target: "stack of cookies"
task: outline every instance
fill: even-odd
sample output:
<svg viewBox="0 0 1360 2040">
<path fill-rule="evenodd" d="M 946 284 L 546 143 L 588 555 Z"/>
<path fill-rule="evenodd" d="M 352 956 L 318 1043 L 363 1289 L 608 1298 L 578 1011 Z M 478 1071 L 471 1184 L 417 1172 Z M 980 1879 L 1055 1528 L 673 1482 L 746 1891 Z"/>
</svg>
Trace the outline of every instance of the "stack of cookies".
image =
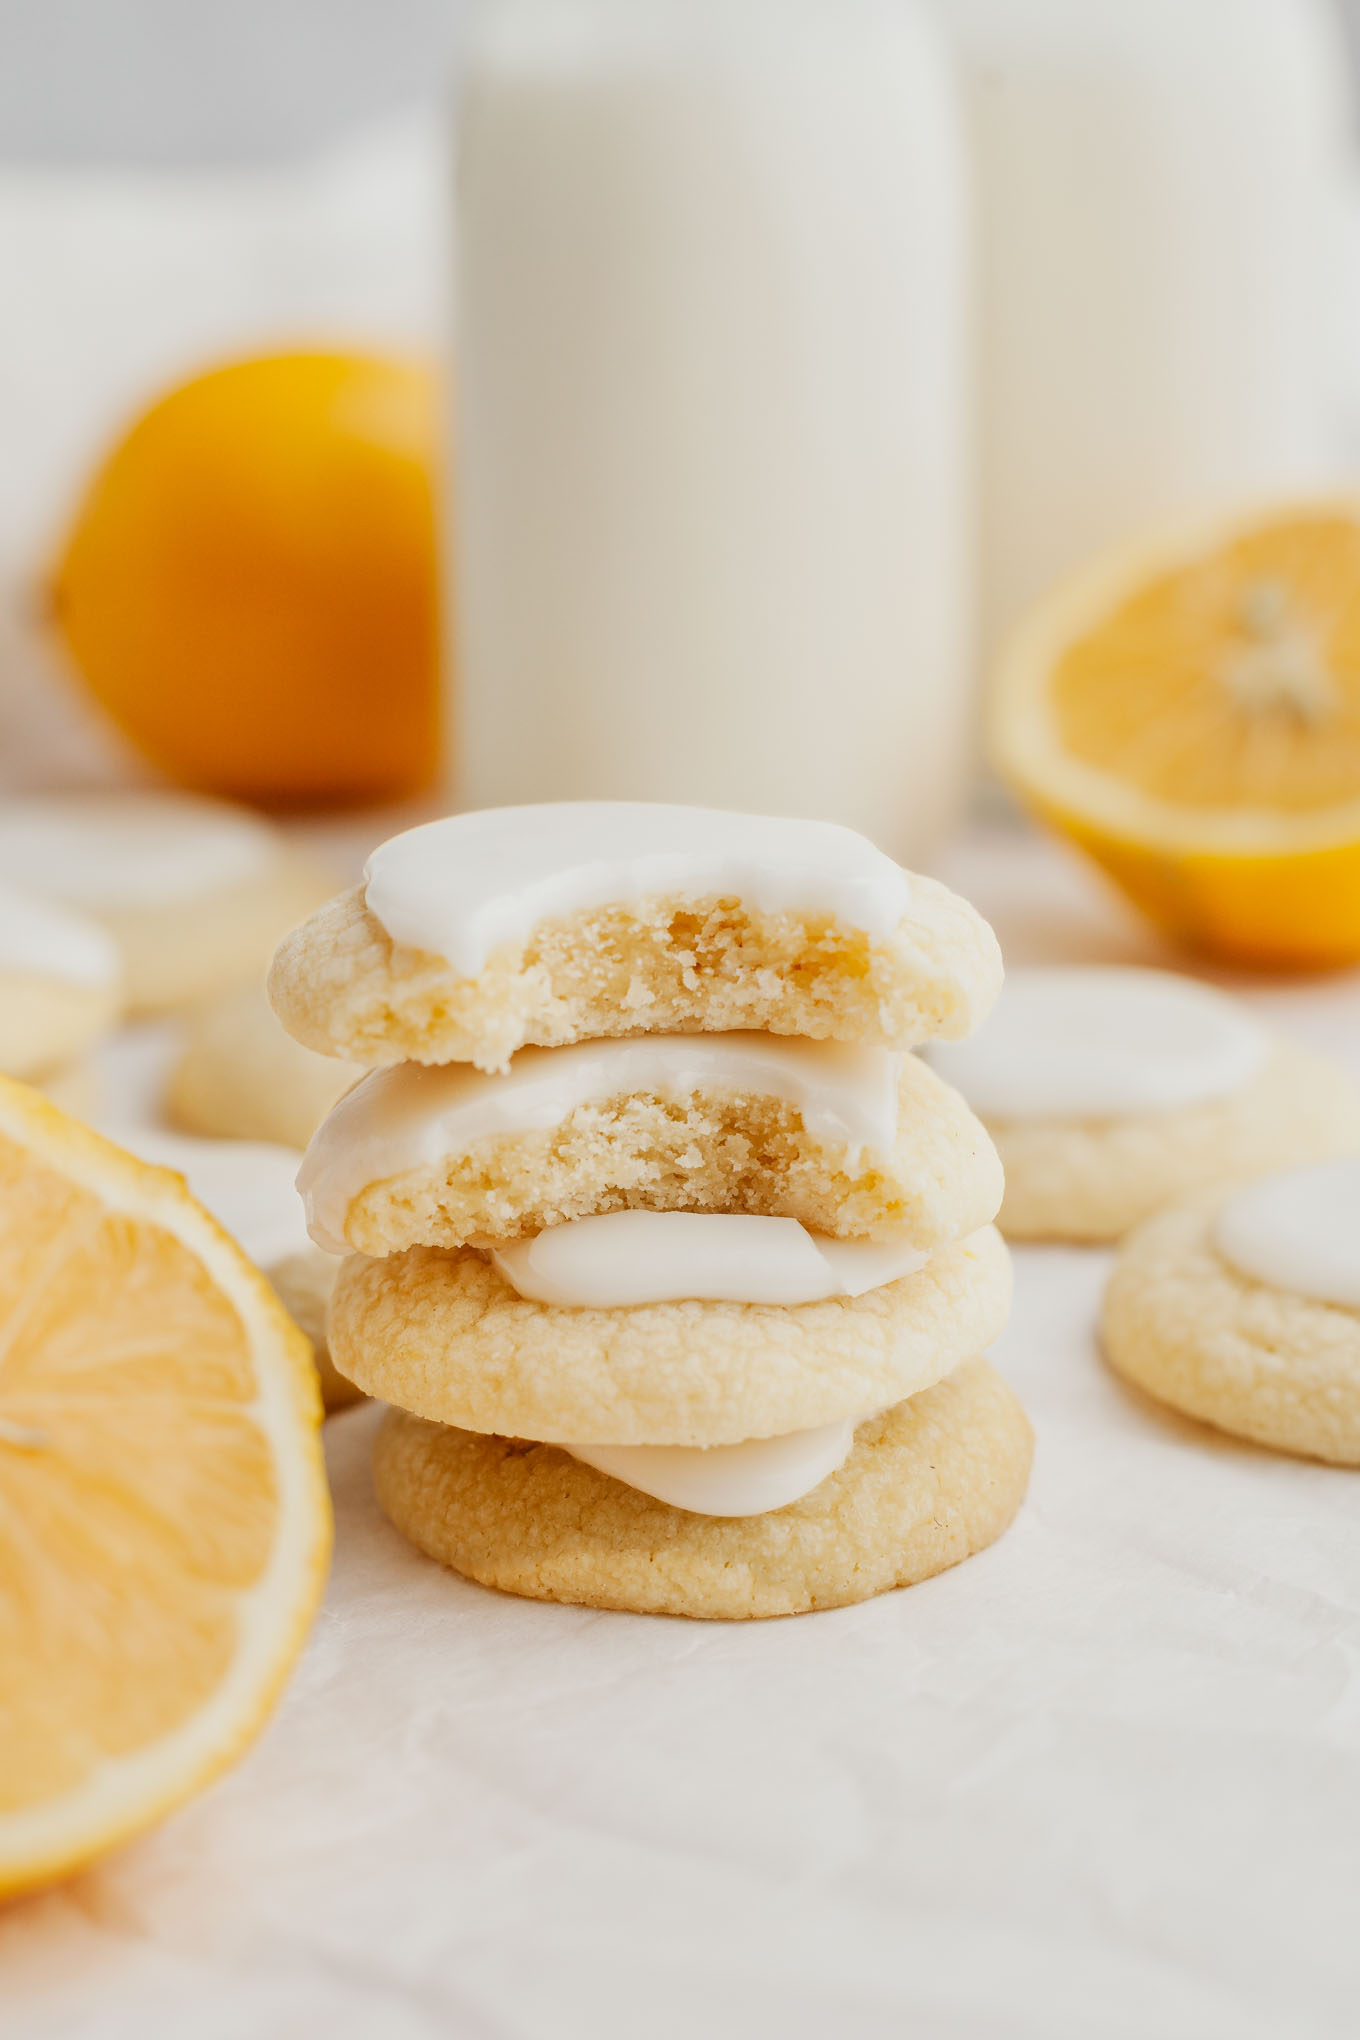
<svg viewBox="0 0 1360 2040">
<path fill-rule="evenodd" d="M 995 938 L 969 905 L 837 826 L 651 805 L 572 804 L 478 812 L 413 829 L 375 852 L 361 887 L 318 911 L 279 951 L 269 988 L 279 1018 L 304 1045 L 370 1070 L 321 1124 L 299 1175 L 314 1239 L 345 1259 L 330 1310 L 331 1351 L 342 1373 L 391 1406 L 375 1449 L 377 1493 L 395 1526 L 428 1554 L 483 1584 L 538 1598 L 697 1617 L 766 1617 L 849 1603 L 929 1576 L 983 1548 L 1010 1523 L 1027 1483 L 1032 1434 L 1016 1399 L 981 1356 L 1009 1308 L 1009 1264 L 992 1225 L 1003 1187 L 994 1147 L 962 1099 L 909 1050 L 929 1037 L 959 1038 L 982 1019 L 1001 981 Z"/>
</svg>

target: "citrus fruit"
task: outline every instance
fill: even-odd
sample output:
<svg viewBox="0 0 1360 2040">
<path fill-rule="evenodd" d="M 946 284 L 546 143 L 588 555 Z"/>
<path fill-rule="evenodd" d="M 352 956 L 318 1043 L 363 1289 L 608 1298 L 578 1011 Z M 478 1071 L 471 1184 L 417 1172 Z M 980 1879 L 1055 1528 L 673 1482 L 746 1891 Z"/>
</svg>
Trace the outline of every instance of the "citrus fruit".
<svg viewBox="0 0 1360 2040">
<path fill-rule="evenodd" d="M 318 1443 L 319 1399 L 308 1346 L 259 1274 L 171 1172 L 136 1161 L 10 1079 L 0 1079 L 0 1895 L 45 1883 L 144 1828 L 224 1769 L 262 1725 L 300 1648 L 321 1592 L 329 1542 L 329 1510 Z"/>
<path fill-rule="evenodd" d="M 1089 853 L 1145 911 L 1177 938 L 1228 960 L 1270 967 L 1323 967 L 1360 960 L 1360 504 L 1328 501 L 1289 507 L 1110 559 L 1045 602 L 1023 623 L 1002 655 L 992 711 L 997 766 L 1035 811 Z"/>
<path fill-rule="evenodd" d="M 141 416 L 93 475 L 53 573 L 49 593 L 56 626 L 88 688 L 142 753 L 176 781 L 200 790 L 263 803 L 303 805 L 401 797 L 428 783 L 438 763 L 438 633 L 433 480 L 437 393 L 432 373 L 415 361 L 338 352 L 284 354 L 238 361 L 182 384 Z"/>
</svg>

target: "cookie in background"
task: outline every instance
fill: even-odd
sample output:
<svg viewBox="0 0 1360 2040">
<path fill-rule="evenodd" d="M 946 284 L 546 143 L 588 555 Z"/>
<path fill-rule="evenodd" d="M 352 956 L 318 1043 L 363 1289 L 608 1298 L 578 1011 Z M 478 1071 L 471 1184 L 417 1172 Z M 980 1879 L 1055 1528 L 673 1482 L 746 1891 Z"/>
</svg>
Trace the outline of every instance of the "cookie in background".
<svg viewBox="0 0 1360 2040">
<path fill-rule="evenodd" d="M 260 978 L 280 937 L 333 890 L 324 873 L 259 816 L 224 804 L 178 793 L 46 794 L 8 800 L 0 808 L 0 880 L 84 915 L 113 938 L 121 958 L 124 1004 L 131 1016 L 176 1011 L 221 991 Z"/>
<path fill-rule="evenodd" d="M 1104 1297 L 1101 1331 L 1106 1356 L 1116 1370 L 1162 1402 L 1219 1429 L 1282 1451 L 1349 1466 L 1360 1466 L 1360 1159 L 1342 1159 L 1269 1175 L 1230 1193 L 1164 1211 L 1136 1230 L 1124 1244 Z"/>
<path fill-rule="evenodd" d="M 122 995 L 120 956 L 115 940 L 97 923 L 7 883 L 0 883 L 0 1071 L 41 1088 L 58 1104 L 84 1118 L 97 1104 L 97 1085 L 86 1057 L 118 1017 Z"/>
<path fill-rule="evenodd" d="M 188 1018 L 181 1050 L 169 1079 L 165 1105 L 172 1121 L 187 1132 L 219 1138 L 272 1142 L 302 1150 L 333 1105 L 365 1074 L 359 1066 L 318 1054 L 295 1041 L 284 1029 L 270 1007 L 261 981 L 226 992 L 195 1010 Z"/>
<path fill-rule="evenodd" d="M 1161 1207 L 1213 1185 L 1245 1179 L 1272 1168 L 1360 1152 L 1360 1088 L 1345 1069 L 1272 1034 L 1246 1005 L 1201 982 L 1169 972 L 1109 966 L 1026 967 L 1010 974 L 995 1008 L 975 1038 L 958 1044 L 931 1043 L 926 1058 L 969 1102 L 995 1143 L 1005 1170 L 1006 1188 L 998 1223 L 1010 1239 L 1112 1242 Z"/>
</svg>

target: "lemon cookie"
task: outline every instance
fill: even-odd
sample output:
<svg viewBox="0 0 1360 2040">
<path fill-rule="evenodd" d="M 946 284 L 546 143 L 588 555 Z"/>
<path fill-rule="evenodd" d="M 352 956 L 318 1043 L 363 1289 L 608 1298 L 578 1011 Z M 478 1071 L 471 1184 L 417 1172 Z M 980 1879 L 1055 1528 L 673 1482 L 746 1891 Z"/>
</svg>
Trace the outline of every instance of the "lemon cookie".
<svg viewBox="0 0 1360 2040">
<path fill-rule="evenodd" d="M 975 1025 L 994 998 L 1002 974 L 991 929 L 969 905 L 933 881 L 907 873 L 855 833 L 837 825 L 647 804 L 581 803 L 482 811 L 448 818 L 393 838 L 369 858 L 364 885 L 325 906 L 283 943 L 270 974 L 270 997 L 288 1031 L 314 1050 L 365 1064 L 471 1062 L 486 1070 L 501 1070 L 517 1048 L 639 1033 L 753 1030 L 904 1048 L 936 1034 L 953 1039 Z"/>
<path fill-rule="evenodd" d="M 1102 1314 L 1103 1349 L 1115 1369 L 1159 1399 L 1223 1430 L 1281 1450 L 1347 1465 L 1360 1465 L 1360 1160 L 1336 1160 L 1271 1175 L 1219 1199 L 1208 1198 L 1160 1213 L 1126 1240 L 1106 1290 Z"/>
<path fill-rule="evenodd" d="M 353 1249 L 377 1256 L 415 1244 L 458 1245 L 481 1234 L 509 1240 L 566 1221 L 623 1208 L 785 1215 L 832 1235 L 899 1238 L 926 1250 L 988 1224 L 1001 1202 L 1002 1172 L 991 1143 L 966 1104 L 917 1058 L 879 1049 L 752 1033 L 650 1036 L 517 1052 L 506 1075 L 489 1076 L 468 1065 L 404 1065 L 371 1073 L 334 1109 L 312 1141 L 299 1176 L 313 1237 L 333 1253 Z"/>
<path fill-rule="evenodd" d="M 417 1247 L 379 1261 L 353 1256 L 342 1265 L 330 1311 L 330 1350 L 342 1372 L 370 1393 L 437 1421 L 472 1429 L 554 1440 L 582 1438 L 617 1444 L 713 1445 L 804 1429 L 885 1407 L 938 1379 L 998 1336 L 1011 1294 L 1008 1258 L 998 1235 L 989 1228 L 933 1255 L 922 1269 L 860 1295 L 831 1297 L 799 1307 L 694 1300 L 637 1307 L 563 1309 L 522 1297 L 486 1256 L 477 1251 Z"/>
<path fill-rule="evenodd" d="M 263 974 L 273 947 L 287 929 L 325 897 L 328 887 L 318 872 L 261 819 L 225 805 L 185 795 L 139 793 L 123 795 L 49 795 L 10 801 L 0 811 L 0 879 L 79 910 L 111 934 L 121 954 L 126 1004 L 139 1014 L 176 1009 Z"/>
<path fill-rule="evenodd" d="M 100 926 L 30 893 L 0 881 L 0 1072 L 41 1084 L 81 1058 L 118 1015 L 120 1000 L 120 964 L 116 945 Z"/>
<path fill-rule="evenodd" d="M 364 1073 L 356 1066 L 315 1054 L 288 1036 L 271 1009 L 261 983 L 236 988 L 200 1008 L 190 1017 L 180 1055 L 169 1080 L 166 1106 L 174 1122 L 193 1134 L 272 1142 L 303 1149 L 330 1108 Z"/>
<path fill-rule="evenodd" d="M 362 1392 L 340 1374 L 331 1359 L 326 1332 L 326 1310 L 339 1262 L 315 1246 L 307 1236 L 294 1180 L 299 1157 L 295 1150 L 265 1143 L 194 1139 L 151 1128 L 118 1128 L 111 1136 L 144 1160 L 179 1172 L 194 1197 L 209 1211 L 267 1277 L 289 1313 L 311 1340 L 327 1411 L 355 1401 Z"/>
<path fill-rule="evenodd" d="M 1360 1151 L 1360 1089 L 1343 1070 L 1272 1036 L 1245 1006 L 1206 985 L 1166 972 L 1112 967 L 1028 968 L 1012 973 L 989 1021 L 974 1041 L 929 1049 L 929 1061 L 970 1102 L 997 1146 L 1007 1179 L 999 1223 L 1009 1238 L 1110 1242 L 1163 1206 L 1206 1188 L 1298 1162 Z"/>
<path fill-rule="evenodd" d="M 644 1494 L 551 1446 L 452 1429 L 396 1411 L 389 1412 L 375 1447 L 375 1479 L 380 1505 L 400 1532 L 430 1556 L 485 1585 L 520 1595 L 612 1609 L 713 1619 L 773 1617 L 844 1605 L 924 1580 L 986 1547 L 1007 1528 L 1022 1501 L 1032 1458 L 1031 1427 L 1013 1394 L 986 1362 L 974 1358 L 923 1392 L 860 1425 L 845 1462 L 804 1498 L 775 1512 L 733 1518 L 691 1513 Z"/>
</svg>

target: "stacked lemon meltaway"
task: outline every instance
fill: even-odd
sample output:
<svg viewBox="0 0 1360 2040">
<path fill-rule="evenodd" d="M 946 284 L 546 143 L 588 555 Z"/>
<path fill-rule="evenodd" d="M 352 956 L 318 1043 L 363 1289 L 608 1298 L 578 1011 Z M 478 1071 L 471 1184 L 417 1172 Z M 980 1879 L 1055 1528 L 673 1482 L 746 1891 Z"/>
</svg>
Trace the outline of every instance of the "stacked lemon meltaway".
<svg viewBox="0 0 1360 2040">
<path fill-rule="evenodd" d="M 658 806 L 575 804 L 482 812 L 413 829 L 374 853 L 363 887 L 320 910 L 281 949 L 270 980 L 275 1009 L 298 1040 L 370 1068 L 317 1131 L 299 1179 L 317 1243 L 347 1254 L 331 1308 L 331 1349 L 343 1372 L 391 1406 L 375 1451 L 378 1494 L 392 1521 L 422 1549 L 479 1582 L 541 1598 L 696 1616 L 759 1617 L 851 1602 L 935 1573 L 995 1539 L 1016 1512 L 1028 1474 L 1032 1436 L 1021 1408 L 981 1355 L 1008 1311 L 1009 1264 L 993 1228 L 1002 1179 L 993 1146 L 960 1097 L 908 1050 L 928 1037 L 959 1038 L 982 1018 L 1000 982 L 995 938 L 967 904 L 839 827 Z"/>
</svg>

